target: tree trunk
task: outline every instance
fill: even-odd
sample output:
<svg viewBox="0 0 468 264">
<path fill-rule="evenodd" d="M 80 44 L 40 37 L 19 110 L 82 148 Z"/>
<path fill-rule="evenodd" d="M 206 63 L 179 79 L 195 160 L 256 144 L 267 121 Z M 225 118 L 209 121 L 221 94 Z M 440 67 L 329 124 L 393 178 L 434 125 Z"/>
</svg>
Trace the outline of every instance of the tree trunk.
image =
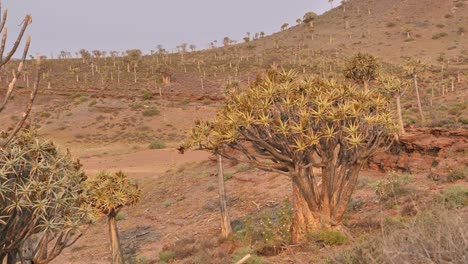
<svg viewBox="0 0 468 264">
<path fill-rule="evenodd" d="M 399 93 L 396 97 L 397 112 L 398 116 L 399 131 L 399 135 L 401 135 L 405 134 L 405 132 L 403 120 L 402 114 L 401 103 L 400 99 L 401 95 Z"/>
<path fill-rule="evenodd" d="M 303 171 L 292 175 L 294 213 L 291 228 L 292 243 L 297 244 L 301 242 L 308 233 L 325 229 L 334 229 L 343 231 L 341 223 L 351 197 L 354 188 L 356 184 L 361 165 L 357 163 L 353 165 L 349 164 L 340 166 L 340 169 L 332 167 L 322 168 L 321 175 L 308 169 L 300 169 Z M 322 183 L 320 187 L 316 182 L 318 177 L 322 177 Z"/>
<path fill-rule="evenodd" d="M 12 252 L 7 254 L 7 259 L 6 263 L 9 264 L 16 264 L 17 260 L 16 257 L 17 253 L 16 252 Z"/>
<path fill-rule="evenodd" d="M 222 156 L 218 154 L 218 188 L 220 205 L 221 219 L 221 234 L 223 238 L 226 238 L 230 236 L 232 232 L 231 224 L 230 223 L 230 218 L 227 209 L 226 195 L 224 181 L 224 171 L 223 167 Z"/>
<path fill-rule="evenodd" d="M 134 74 L 134 83 L 137 83 L 137 75 L 136 66 L 137 68 L 136 63 L 133 68 Z"/>
<path fill-rule="evenodd" d="M 293 193 L 293 203 L 294 207 L 293 218 L 292 223 L 290 228 L 291 236 L 291 242 L 294 244 L 298 244 L 302 242 L 306 235 L 310 232 L 319 228 L 320 219 L 315 216 L 302 192 L 296 177 L 293 177 L 292 181 Z"/>
<path fill-rule="evenodd" d="M 363 81 L 364 87 L 364 89 L 367 93 L 369 90 L 369 81 L 365 80 Z"/>
<path fill-rule="evenodd" d="M 423 123 L 425 121 L 422 109 L 420 97 L 418 85 L 417 74 L 415 74 L 413 75 L 414 81 L 415 89 L 417 101 L 419 114 L 420 115 L 420 119 Z"/>
<path fill-rule="evenodd" d="M 111 242 L 112 262 L 114 264 L 123 264 L 124 260 L 122 250 L 120 244 L 119 236 L 117 227 L 116 222 L 116 217 L 117 213 L 113 213 L 108 216 L 109 233 Z"/>
</svg>

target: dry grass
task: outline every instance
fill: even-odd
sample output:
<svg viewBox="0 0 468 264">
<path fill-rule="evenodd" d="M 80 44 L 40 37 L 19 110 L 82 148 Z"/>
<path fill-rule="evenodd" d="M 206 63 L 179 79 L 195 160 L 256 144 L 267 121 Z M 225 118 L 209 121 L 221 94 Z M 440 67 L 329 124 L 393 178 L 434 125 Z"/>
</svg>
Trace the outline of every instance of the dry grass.
<svg viewBox="0 0 468 264">
<path fill-rule="evenodd" d="M 350 250 L 342 252 L 336 256 L 328 260 L 329 263 L 364 264 L 370 263 L 374 264 L 407 263 L 468 263 L 468 225 L 466 225 L 466 213 L 450 211 L 442 207 L 437 207 L 421 213 L 415 218 L 410 221 L 399 221 L 398 224 L 385 224 L 382 231 L 379 236 L 364 243 L 356 246 Z"/>
</svg>

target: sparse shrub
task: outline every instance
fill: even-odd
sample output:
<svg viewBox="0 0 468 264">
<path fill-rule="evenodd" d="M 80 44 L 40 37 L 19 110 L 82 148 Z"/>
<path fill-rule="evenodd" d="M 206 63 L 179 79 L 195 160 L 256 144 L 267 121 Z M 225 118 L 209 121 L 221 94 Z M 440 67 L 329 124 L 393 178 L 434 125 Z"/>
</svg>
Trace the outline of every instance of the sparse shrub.
<svg viewBox="0 0 468 264">
<path fill-rule="evenodd" d="M 455 7 L 460 8 L 464 6 L 464 3 L 461 1 L 460 1 L 456 3 L 455 6 Z"/>
<path fill-rule="evenodd" d="M 395 27 L 397 25 L 393 22 L 388 22 L 386 25 L 386 27 L 391 28 Z"/>
<path fill-rule="evenodd" d="M 140 102 L 132 102 L 134 103 L 130 104 L 130 108 L 133 110 L 139 110 L 143 108 L 143 104 Z"/>
<path fill-rule="evenodd" d="M 386 178 L 386 179 L 378 181 L 373 187 L 377 196 L 379 200 L 384 201 L 400 196 L 407 191 L 406 185 L 412 181 L 411 175 L 404 174 L 406 175 L 401 175 L 394 173 L 390 173 Z"/>
<path fill-rule="evenodd" d="M 160 110 L 157 109 L 153 107 L 150 107 L 150 108 L 143 110 L 142 113 L 143 116 L 148 117 L 156 116 L 160 114 Z"/>
<path fill-rule="evenodd" d="M 143 100 L 150 100 L 152 99 L 154 95 L 153 92 L 146 90 L 145 92 L 144 90 L 143 97 L 142 95 Z"/>
<path fill-rule="evenodd" d="M 148 264 L 148 261 L 146 257 L 144 256 L 137 256 L 135 259 L 135 264 Z"/>
<path fill-rule="evenodd" d="M 452 186 L 445 190 L 439 195 L 435 198 L 437 202 L 445 204 L 447 207 L 452 208 L 459 208 L 463 207 L 468 206 L 468 188 L 460 185 L 454 185 L 456 186 Z"/>
<path fill-rule="evenodd" d="M 360 199 L 357 199 L 351 198 L 349 203 L 348 204 L 348 211 L 358 211 L 364 206 L 364 202 Z"/>
<path fill-rule="evenodd" d="M 174 251 L 166 250 L 159 252 L 159 262 L 162 263 L 168 263 L 175 258 L 176 255 Z"/>
<path fill-rule="evenodd" d="M 151 142 L 151 144 L 149 146 L 150 149 L 162 149 L 166 148 L 166 146 L 165 142 L 162 141 L 158 139 Z"/>
<path fill-rule="evenodd" d="M 40 115 L 40 117 L 47 118 L 48 118 L 52 115 L 48 112 L 41 112 Z"/>
<path fill-rule="evenodd" d="M 121 214 L 122 213 L 118 213 L 116 217 L 116 221 L 121 221 L 126 219 L 125 215 Z"/>
<path fill-rule="evenodd" d="M 260 254 L 274 254 L 280 252 L 282 247 L 290 242 L 291 236 L 289 230 L 292 220 L 292 210 L 291 205 L 287 200 L 280 205 L 274 208 L 269 208 L 248 216 L 242 221 L 243 225 L 234 227 L 235 232 L 234 237 L 249 246 L 253 246 L 255 251 Z"/>
<path fill-rule="evenodd" d="M 105 120 L 107 118 L 105 116 L 101 115 L 100 115 L 96 117 L 96 121 L 100 122 L 101 121 Z"/>
<path fill-rule="evenodd" d="M 465 31 L 465 26 L 461 24 L 457 26 L 457 33 L 461 35 L 465 33 L 466 29 Z"/>
<path fill-rule="evenodd" d="M 98 103 L 97 102 L 96 100 L 92 100 L 88 105 L 90 107 L 94 106 Z"/>
<path fill-rule="evenodd" d="M 163 203 L 164 207 L 166 207 L 166 208 L 171 206 L 173 203 L 173 201 L 171 200 L 165 200 Z"/>
<path fill-rule="evenodd" d="M 224 175 L 224 181 L 227 181 L 231 179 L 235 173 L 236 172 L 225 172 Z"/>
<path fill-rule="evenodd" d="M 340 245 L 345 244 L 348 240 L 348 238 L 342 233 L 336 230 L 321 230 L 320 232 L 314 233 L 309 234 L 308 240 L 317 243 L 322 243 L 325 245 L 331 246 L 336 245 Z"/>
<path fill-rule="evenodd" d="M 439 39 L 443 37 L 446 37 L 448 34 L 445 32 L 439 32 L 441 33 L 437 33 L 432 36 L 432 39 L 435 40 Z"/>
</svg>

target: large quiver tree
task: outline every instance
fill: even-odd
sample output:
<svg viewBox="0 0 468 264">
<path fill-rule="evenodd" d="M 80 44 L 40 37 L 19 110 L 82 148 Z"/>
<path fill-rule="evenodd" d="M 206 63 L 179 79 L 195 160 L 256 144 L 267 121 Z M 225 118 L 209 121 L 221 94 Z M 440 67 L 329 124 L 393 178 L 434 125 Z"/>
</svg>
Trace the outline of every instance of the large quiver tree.
<svg viewBox="0 0 468 264">
<path fill-rule="evenodd" d="M 29 260 L 39 264 L 48 263 L 59 255 L 63 249 L 73 244 L 82 234 L 80 227 L 87 219 L 89 211 L 83 201 L 84 182 L 86 178 L 79 163 L 73 160 L 70 154 L 63 155 L 52 142 L 37 139 L 35 134 L 30 132 L 21 132 L 15 136 L 7 146 L 0 148 L 0 262 L 9 254 L 9 263 L 17 263 L 13 260 L 19 252 L 22 260 Z M 36 243 L 29 243 L 33 236 Z"/>
<path fill-rule="evenodd" d="M 271 69 L 266 75 L 260 78 L 247 89 L 236 91 L 228 95 L 224 107 L 212 122 L 198 121 L 191 134 L 191 144 L 213 151 L 228 159 L 250 163 L 263 170 L 278 172 L 289 176 L 292 181 L 294 204 L 294 216 L 291 228 L 293 243 L 300 242 L 307 232 L 323 228 L 339 228 L 363 163 L 374 153 L 391 142 L 393 131 L 396 127 L 389 109 L 388 99 L 373 91 L 364 91 L 353 86 L 314 78 L 298 78 L 294 72 L 275 71 Z"/>
</svg>

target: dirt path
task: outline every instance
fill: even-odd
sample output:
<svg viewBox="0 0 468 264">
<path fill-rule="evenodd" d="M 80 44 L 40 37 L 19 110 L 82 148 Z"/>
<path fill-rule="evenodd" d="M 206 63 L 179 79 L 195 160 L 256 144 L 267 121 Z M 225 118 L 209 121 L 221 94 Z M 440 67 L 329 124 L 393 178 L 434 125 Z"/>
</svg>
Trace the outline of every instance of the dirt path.
<svg viewBox="0 0 468 264">
<path fill-rule="evenodd" d="M 156 175 L 189 162 L 200 162 L 209 158 L 209 153 L 202 151 L 189 151 L 184 154 L 179 154 L 177 150 L 173 149 L 163 149 L 159 150 L 147 150 L 134 153 L 111 156 L 84 158 L 81 161 L 87 174 L 91 176 L 102 170 L 120 170 L 127 173 L 132 177 L 138 178 Z"/>
</svg>

